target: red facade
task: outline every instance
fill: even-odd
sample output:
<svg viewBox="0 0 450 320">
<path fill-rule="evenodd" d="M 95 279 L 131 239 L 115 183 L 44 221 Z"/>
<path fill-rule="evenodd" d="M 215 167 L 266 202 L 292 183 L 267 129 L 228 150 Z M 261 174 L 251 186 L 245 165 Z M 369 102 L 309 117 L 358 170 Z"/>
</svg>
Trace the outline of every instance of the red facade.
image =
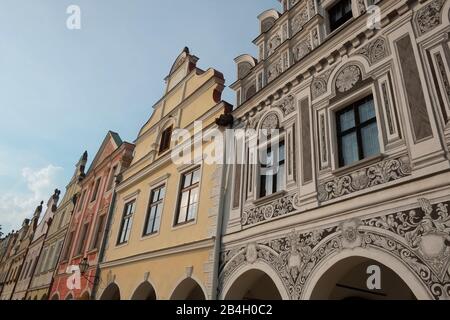
<svg viewBox="0 0 450 320">
<path fill-rule="evenodd" d="M 80 190 L 69 227 L 67 232 L 63 250 L 55 273 L 49 299 L 67 300 L 72 299 L 90 299 L 92 295 L 99 261 L 99 255 L 102 249 L 104 236 L 114 192 L 116 177 L 129 166 L 133 155 L 134 145 L 122 141 L 116 133 L 109 132 L 104 140 L 85 177 L 80 183 Z M 86 272 L 79 272 L 81 262 L 87 259 L 88 265 Z"/>
</svg>

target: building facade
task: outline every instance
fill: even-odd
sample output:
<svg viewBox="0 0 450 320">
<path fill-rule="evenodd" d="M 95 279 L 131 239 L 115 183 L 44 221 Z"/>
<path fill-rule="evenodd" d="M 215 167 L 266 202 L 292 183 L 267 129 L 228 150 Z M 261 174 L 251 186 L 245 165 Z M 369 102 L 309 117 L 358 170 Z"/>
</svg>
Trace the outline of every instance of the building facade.
<svg viewBox="0 0 450 320">
<path fill-rule="evenodd" d="M 11 260 L 10 259 L 12 250 L 17 239 L 18 233 L 14 231 L 11 232 L 2 239 L 2 253 L 0 257 L 0 298 L 2 293 L 4 285 L 6 284 L 10 269 L 10 264 Z"/>
<path fill-rule="evenodd" d="M 129 166 L 132 156 L 134 145 L 123 141 L 117 133 L 108 132 L 91 164 L 86 176 L 80 183 L 80 195 L 69 225 L 62 253 L 57 266 L 49 296 L 51 300 L 86 300 L 91 299 L 93 289 L 97 278 L 99 255 L 101 253 L 102 243 L 110 210 L 111 203 L 114 203 L 113 199 L 116 177 Z M 80 268 L 82 264 L 88 266 L 81 274 Z"/>
<path fill-rule="evenodd" d="M 30 283 L 36 271 L 42 269 L 42 264 L 39 263 L 45 238 L 49 228 L 52 223 L 54 214 L 56 210 L 60 195 L 60 191 L 56 189 L 50 198 L 47 203 L 47 208 L 42 218 L 39 219 L 36 229 L 31 239 L 31 241 L 28 247 L 26 255 L 23 261 L 23 265 L 21 273 L 20 273 L 13 293 L 12 300 L 23 300 L 27 298 L 27 292 L 30 286 Z M 37 300 L 37 295 L 32 296 L 34 297 L 28 296 L 29 301 L 30 299 Z"/>
<path fill-rule="evenodd" d="M 137 138 L 134 159 L 129 169 L 123 173 L 123 180 L 117 188 L 116 206 L 112 218 L 104 259 L 101 265 L 101 279 L 96 299 L 149 300 L 159 300 L 176 299 L 199 300 L 215 298 L 217 291 L 217 258 L 219 253 L 218 234 L 221 219 L 222 165 L 206 164 L 201 153 L 191 152 L 194 144 L 205 149 L 212 146 L 209 134 L 220 129 L 215 120 L 231 110 L 231 106 L 221 100 L 221 94 L 224 87 L 224 79 L 221 73 L 213 69 L 203 71 L 197 67 L 197 59 L 186 47 L 175 61 L 167 78 L 165 95 L 154 105 L 152 116 L 142 128 Z M 176 154 L 183 149 L 189 161 L 172 162 L 172 152 Z M 180 129 L 188 133 L 189 139 L 180 140 L 176 137 Z M 196 120 L 202 123 L 200 129 L 195 124 Z"/>
<path fill-rule="evenodd" d="M 269 10 L 259 16 L 261 33 L 253 42 L 259 49 L 258 59 L 245 54 L 237 58 L 238 80 L 231 86 L 237 92 L 237 106 L 233 113 L 236 128 L 277 130 L 277 149 L 261 143 L 252 135 L 247 139 L 243 157 L 254 158 L 256 152 L 276 160 L 268 163 L 236 165 L 230 170 L 231 188 L 228 192 L 220 270 L 220 299 L 446 299 L 450 297 L 450 165 L 449 161 L 450 129 L 450 57 L 449 24 L 450 2 L 442 0 L 416 1 L 394 0 L 373 1 L 359 0 L 282 0 L 284 12 Z M 381 284 L 371 288 L 368 281 L 371 274 L 381 277 Z M 266 167 L 277 167 L 268 175 Z"/>
<path fill-rule="evenodd" d="M 29 219 L 25 219 L 20 230 L 18 232 L 9 256 L 5 260 L 5 270 L 8 270 L 5 279 L 0 297 L 0 300 L 11 300 L 16 289 L 17 284 L 21 280 L 22 274 L 28 274 L 29 270 L 32 266 L 30 265 L 25 266 L 24 263 L 28 252 L 29 246 L 34 236 L 34 234 L 38 225 L 39 218 L 43 207 L 43 201 L 36 209 L 31 220 Z"/>
<path fill-rule="evenodd" d="M 53 281 L 53 277 L 61 254 L 68 228 L 77 199 L 79 191 L 79 184 L 85 176 L 85 168 L 88 156 L 86 151 L 77 163 L 74 175 L 69 183 L 66 187 L 66 190 L 62 200 L 58 206 L 55 213 L 45 239 L 39 260 L 27 293 L 28 298 L 36 300 L 45 300 L 49 298 L 49 291 Z"/>
</svg>

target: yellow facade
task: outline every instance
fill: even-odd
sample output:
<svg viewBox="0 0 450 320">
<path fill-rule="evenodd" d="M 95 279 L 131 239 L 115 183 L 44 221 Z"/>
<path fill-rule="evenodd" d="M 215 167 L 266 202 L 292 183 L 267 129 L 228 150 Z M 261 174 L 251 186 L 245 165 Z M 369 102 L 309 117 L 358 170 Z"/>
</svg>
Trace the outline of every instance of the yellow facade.
<svg viewBox="0 0 450 320">
<path fill-rule="evenodd" d="M 120 299 L 186 299 L 190 297 L 210 299 L 214 297 L 214 266 L 215 256 L 218 252 L 216 241 L 220 211 L 220 192 L 222 180 L 222 166 L 215 164 L 207 164 L 198 159 L 189 164 L 175 164 L 170 157 L 175 145 L 173 140 L 168 151 L 160 152 L 160 148 L 163 131 L 169 127 L 194 132 L 194 121 L 202 121 L 203 130 L 219 129 L 214 121 L 229 109 L 229 105 L 219 100 L 223 89 L 224 79 L 220 73 L 212 69 L 202 71 L 196 67 L 197 58 L 190 54 L 187 47 L 175 62 L 169 75 L 166 79 L 167 89 L 163 98 L 155 104 L 152 116 L 141 130 L 137 139 L 133 162 L 128 170 L 123 174 L 122 181 L 117 188 L 116 200 L 110 224 L 110 230 L 101 269 L 101 280 L 96 293 L 96 299 L 115 299 L 119 297 L 116 291 L 120 292 Z M 179 207 L 182 176 L 196 168 L 200 169 L 199 199 L 195 217 L 192 221 L 179 225 L 175 223 Z M 161 221 L 157 232 L 144 236 L 152 190 L 161 186 L 165 186 L 165 194 L 162 204 Z M 128 241 L 118 244 L 119 235 L 123 229 L 124 208 L 133 201 L 135 205 Z M 148 295 L 140 293 L 143 287 L 147 287 Z"/>
</svg>

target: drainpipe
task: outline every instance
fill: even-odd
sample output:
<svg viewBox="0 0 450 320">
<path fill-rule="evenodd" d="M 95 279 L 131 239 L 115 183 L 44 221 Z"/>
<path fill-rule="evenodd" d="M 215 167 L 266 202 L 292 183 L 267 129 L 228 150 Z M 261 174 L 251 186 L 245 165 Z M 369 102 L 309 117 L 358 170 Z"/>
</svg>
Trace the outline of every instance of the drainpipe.
<svg viewBox="0 0 450 320">
<path fill-rule="evenodd" d="M 222 229 L 224 221 L 225 205 L 225 201 L 228 187 L 228 183 L 229 171 L 230 165 L 228 165 L 226 160 L 227 144 L 225 139 L 223 146 L 224 146 L 224 167 L 222 171 L 220 190 L 219 207 L 217 219 L 217 226 L 215 238 L 214 253 L 213 268 L 212 291 L 211 300 L 218 300 L 219 296 L 219 281 L 220 255 L 222 244 Z M 231 109 L 229 110 L 226 109 L 225 114 L 220 118 L 216 120 L 216 124 L 225 128 L 231 128 L 233 124 L 233 118 L 231 115 Z M 226 140 L 226 133 L 225 138 Z"/>
<path fill-rule="evenodd" d="M 222 171 L 222 179 L 221 190 L 221 194 L 219 204 L 219 210 L 217 220 L 217 227 L 215 241 L 214 264 L 212 292 L 211 300 L 218 300 L 219 296 L 219 281 L 220 255 L 222 243 L 222 228 L 223 226 L 225 209 L 224 202 L 228 187 L 228 183 L 229 165 L 224 164 L 225 167 Z"/>
</svg>

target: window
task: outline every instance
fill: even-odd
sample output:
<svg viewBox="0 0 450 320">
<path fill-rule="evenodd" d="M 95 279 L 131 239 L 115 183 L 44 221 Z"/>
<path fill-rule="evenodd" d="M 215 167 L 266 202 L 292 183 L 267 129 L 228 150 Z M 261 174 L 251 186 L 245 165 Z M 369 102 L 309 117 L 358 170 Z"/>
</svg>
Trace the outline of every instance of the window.
<svg viewBox="0 0 450 320">
<path fill-rule="evenodd" d="M 20 277 L 19 275 L 19 280 L 20 280 L 24 279 L 26 274 L 27 274 L 27 267 L 30 265 L 26 262 L 23 267 L 22 270 Z"/>
<path fill-rule="evenodd" d="M 59 220 L 60 218 L 58 225 L 57 230 L 60 230 L 63 224 L 65 217 L 65 211 L 61 212 L 59 215 Z"/>
<path fill-rule="evenodd" d="M 280 191 L 284 188 L 285 180 L 285 146 L 284 141 L 281 141 L 276 149 L 277 150 L 272 150 L 272 147 L 268 147 L 264 153 L 262 159 L 260 167 L 260 196 L 261 198 L 275 193 Z"/>
<path fill-rule="evenodd" d="M 54 258 L 51 265 L 51 269 L 55 269 L 55 268 L 57 265 L 59 257 L 64 241 L 62 238 L 58 243 Z"/>
<path fill-rule="evenodd" d="M 95 233 L 93 242 L 92 243 L 91 249 L 99 249 L 101 244 L 102 236 L 105 223 L 105 219 L 106 215 L 104 214 L 100 216 L 99 216 Z"/>
<path fill-rule="evenodd" d="M 170 147 L 171 140 L 173 127 L 171 126 L 167 128 L 162 132 L 160 143 L 159 153 L 162 153 L 168 150 Z"/>
<path fill-rule="evenodd" d="M 89 223 L 85 223 L 82 227 L 82 229 L 80 235 L 77 252 L 77 255 L 81 255 L 84 252 L 86 240 L 87 240 L 89 227 Z"/>
<path fill-rule="evenodd" d="M 50 270 L 52 261 L 54 259 L 55 249 L 55 245 L 52 245 L 51 247 L 48 255 L 44 265 L 43 264 L 43 268 L 42 272 L 46 272 Z"/>
<path fill-rule="evenodd" d="M 378 137 L 378 131 L 373 96 L 370 96 L 355 103 L 341 111 L 337 115 L 337 126 L 339 157 L 339 166 L 346 166 L 365 158 L 379 154 L 380 151 Z"/>
<path fill-rule="evenodd" d="M 151 192 L 150 198 L 150 202 L 147 214 L 144 232 L 144 236 L 156 233 L 159 229 L 161 218 L 163 208 L 163 204 L 165 193 L 165 186 L 160 186 L 162 187 L 157 188 Z"/>
<path fill-rule="evenodd" d="M 73 231 L 68 235 L 68 239 L 63 256 L 63 260 L 67 260 L 69 257 L 70 251 L 74 237 L 74 231 Z"/>
<path fill-rule="evenodd" d="M 332 32 L 341 26 L 353 17 L 352 13 L 352 9 L 351 0 L 342 0 L 340 1 L 339 1 L 332 7 L 328 10 L 329 19 L 330 23 L 330 32 Z"/>
<path fill-rule="evenodd" d="M 36 257 L 36 261 L 35 259 L 32 265 L 32 267 L 29 273 L 29 277 L 31 277 L 33 272 L 36 272 L 36 267 L 38 263 L 38 259 Z"/>
<path fill-rule="evenodd" d="M 114 166 L 111 171 L 107 187 L 107 191 L 111 190 L 114 182 L 115 175 L 117 168 L 117 166 Z"/>
<path fill-rule="evenodd" d="M 136 205 L 135 201 L 133 201 L 126 204 L 124 210 L 119 236 L 118 240 L 118 244 L 122 244 L 126 243 L 129 239 L 131 230 L 133 214 L 134 214 Z"/>
<path fill-rule="evenodd" d="M 102 179 L 98 178 L 95 183 L 95 185 L 91 200 L 91 202 L 94 202 L 96 200 L 100 184 L 100 180 Z"/>
<path fill-rule="evenodd" d="M 78 207 L 78 211 L 79 213 L 82 209 L 84 200 L 86 194 L 86 190 L 84 190 L 81 197 Z"/>
<path fill-rule="evenodd" d="M 190 172 L 183 175 L 182 180 L 182 185 L 180 198 L 178 206 L 178 214 L 176 224 L 180 224 L 187 223 L 194 220 L 196 215 L 198 204 L 199 187 L 200 175 L 200 168 Z"/>
</svg>

